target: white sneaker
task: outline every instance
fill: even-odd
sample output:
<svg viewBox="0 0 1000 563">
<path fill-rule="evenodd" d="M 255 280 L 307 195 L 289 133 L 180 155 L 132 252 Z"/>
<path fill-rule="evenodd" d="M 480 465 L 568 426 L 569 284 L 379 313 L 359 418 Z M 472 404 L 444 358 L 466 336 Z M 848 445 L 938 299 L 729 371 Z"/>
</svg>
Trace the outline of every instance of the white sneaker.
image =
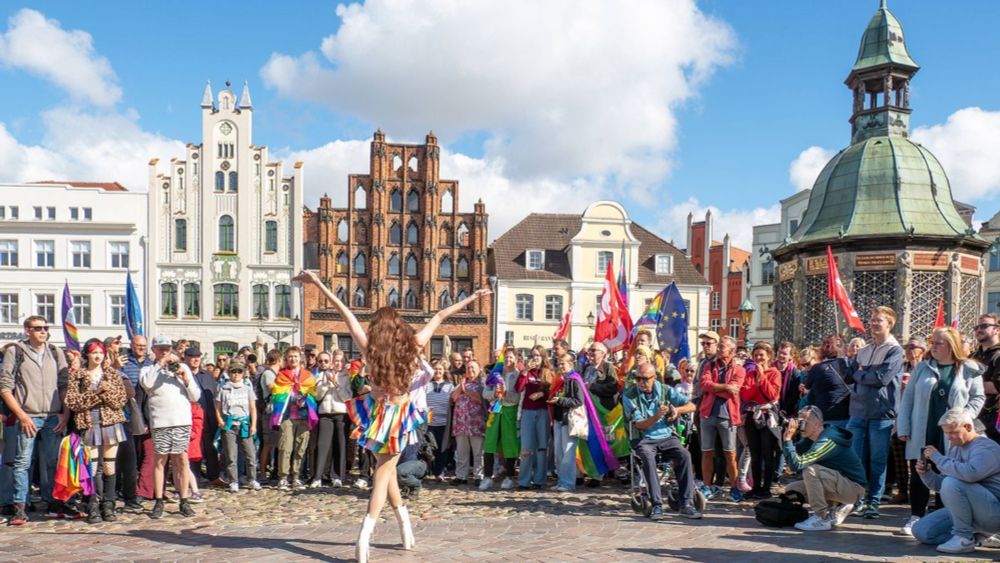
<svg viewBox="0 0 1000 563">
<path fill-rule="evenodd" d="M 299 479 L 295 479 L 293 483 L 293 487 L 298 490 L 306 488 L 304 483 Z"/>
<path fill-rule="evenodd" d="M 828 531 L 832 529 L 832 525 L 831 521 L 814 514 L 805 520 L 794 525 L 795 528 L 804 531 Z"/>
<path fill-rule="evenodd" d="M 332 483 L 333 488 L 339 488 L 343 486 L 342 480 L 338 479 L 334 479 Z"/>
<path fill-rule="evenodd" d="M 278 485 L 278 489 L 281 490 L 285 491 L 289 490 L 288 480 L 283 478 L 279 481 Z"/>
<path fill-rule="evenodd" d="M 954 535 L 948 541 L 937 546 L 937 551 L 945 553 L 954 554 L 967 553 L 974 552 L 976 548 L 976 544 L 975 540 Z"/>
<path fill-rule="evenodd" d="M 489 490 L 492 486 L 493 482 L 492 478 L 487 477 L 482 480 L 478 490 L 484 491 Z"/>
<path fill-rule="evenodd" d="M 1000 534 L 995 534 L 995 535 L 984 537 L 979 541 L 979 546 L 986 548 L 1000 548 Z"/>
<path fill-rule="evenodd" d="M 514 482 L 509 478 L 505 478 L 502 482 L 500 488 L 503 490 L 509 490 L 514 488 Z"/>
<path fill-rule="evenodd" d="M 908 536 L 913 537 L 912 527 L 916 522 L 920 520 L 920 517 L 913 515 L 911 515 L 904 525 L 896 533 L 897 535 Z"/>
<path fill-rule="evenodd" d="M 854 509 L 854 504 L 850 503 L 848 504 L 843 504 L 832 511 L 830 516 L 831 524 L 835 527 L 842 524 Z"/>
<path fill-rule="evenodd" d="M 229 484 L 229 488 L 230 492 L 237 493 L 239 492 L 239 486 L 238 482 L 235 481 Z"/>
<path fill-rule="evenodd" d="M 320 480 L 315 480 L 310 483 L 309 488 L 319 488 L 323 485 L 322 484 Z"/>
<path fill-rule="evenodd" d="M 250 485 L 253 491 L 260 491 L 262 488 L 260 483 L 256 480 L 255 480 L 250 483 Z"/>
<path fill-rule="evenodd" d="M 362 478 L 360 478 L 355 481 L 354 486 L 359 489 L 367 489 L 368 485 L 367 481 Z"/>
</svg>

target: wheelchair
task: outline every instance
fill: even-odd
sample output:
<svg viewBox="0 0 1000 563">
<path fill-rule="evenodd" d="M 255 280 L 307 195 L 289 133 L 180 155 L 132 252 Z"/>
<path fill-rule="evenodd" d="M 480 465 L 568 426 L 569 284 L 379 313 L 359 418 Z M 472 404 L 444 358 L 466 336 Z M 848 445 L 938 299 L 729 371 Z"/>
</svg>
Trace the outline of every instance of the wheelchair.
<svg viewBox="0 0 1000 563">
<path fill-rule="evenodd" d="M 642 460 L 630 446 L 629 461 L 629 497 L 631 509 L 636 513 L 649 517 L 652 511 L 652 502 L 646 484 L 645 475 L 641 470 Z M 672 465 L 668 462 L 661 461 L 658 453 L 656 461 L 657 465 L 657 474 L 663 500 L 672 511 L 677 511 L 680 507 L 681 500 L 678 485 L 675 478 Z M 695 486 L 694 495 L 694 506 L 700 512 L 704 512 L 707 505 L 707 499 L 699 489 Z M 686 446 L 688 437 L 694 426 L 679 429 L 675 423 L 674 430 L 681 439 L 682 445 Z M 630 445 L 634 439 L 640 436 L 633 422 L 627 420 Z"/>
</svg>

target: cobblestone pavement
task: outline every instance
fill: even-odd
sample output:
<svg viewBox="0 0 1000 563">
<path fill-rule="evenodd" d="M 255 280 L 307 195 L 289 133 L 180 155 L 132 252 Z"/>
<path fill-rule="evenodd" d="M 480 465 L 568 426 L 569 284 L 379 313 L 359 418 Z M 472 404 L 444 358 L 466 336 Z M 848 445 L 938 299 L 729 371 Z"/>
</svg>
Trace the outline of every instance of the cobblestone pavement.
<svg viewBox="0 0 1000 563">
<path fill-rule="evenodd" d="M 703 521 L 688 521 L 672 516 L 656 524 L 631 513 L 624 488 L 614 485 L 575 493 L 495 491 L 486 492 L 431 483 L 410 506 L 418 545 L 413 552 L 401 551 L 398 530 L 390 510 L 375 528 L 372 560 L 437 561 L 501 560 L 506 561 L 638 561 L 661 560 L 696 561 L 955 561 L 957 557 L 939 558 L 936 550 L 892 534 L 907 516 L 905 507 L 887 507 L 883 518 L 874 522 L 850 518 L 844 527 L 832 532 L 802 533 L 795 530 L 762 528 L 754 519 L 750 503 L 712 502 Z M 206 503 L 194 506 L 199 514 L 189 519 L 177 515 L 177 504 L 168 504 L 165 518 L 156 522 L 145 515 L 120 515 L 118 522 L 92 525 L 79 521 L 48 520 L 39 515 L 22 528 L 0 528 L 0 561 L 148 561 L 152 560 L 265 561 L 343 560 L 353 558 L 353 543 L 368 495 L 365 491 L 343 488 L 283 492 L 272 489 L 234 494 L 214 489 L 206 492 Z M 981 549 L 967 560 L 1000 560 L 1000 550 Z"/>
</svg>

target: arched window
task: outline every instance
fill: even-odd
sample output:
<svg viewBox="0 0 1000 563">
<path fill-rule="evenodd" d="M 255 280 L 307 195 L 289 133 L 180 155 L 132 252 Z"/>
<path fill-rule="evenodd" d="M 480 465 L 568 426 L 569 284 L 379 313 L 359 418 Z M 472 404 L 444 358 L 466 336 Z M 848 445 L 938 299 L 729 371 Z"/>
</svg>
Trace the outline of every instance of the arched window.
<svg viewBox="0 0 1000 563">
<path fill-rule="evenodd" d="M 394 188 L 390 193 L 390 199 L 389 212 L 400 212 L 402 209 L 402 194 L 400 190 Z"/>
<path fill-rule="evenodd" d="M 367 193 L 365 189 L 362 185 L 358 185 L 355 191 L 354 198 L 354 205 L 355 209 L 367 209 Z"/>
<path fill-rule="evenodd" d="M 441 199 L 441 213 L 453 213 L 454 200 L 453 195 L 451 189 L 446 189 Z"/>
<path fill-rule="evenodd" d="M 172 318 L 177 316 L 177 284 L 170 282 L 161 284 L 161 317 L 170 317 Z"/>
<path fill-rule="evenodd" d="M 439 308 L 442 309 L 446 308 L 453 304 L 453 302 L 449 291 L 446 289 L 439 294 Z"/>
<path fill-rule="evenodd" d="M 399 223 L 395 220 L 391 222 L 389 230 L 389 243 L 396 245 L 401 244 L 402 240 L 402 230 Z"/>
<path fill-rule="evenodd" d="M 439 279 L 452 279 L 452 261 L 449 256 L 445 256 L 440 260 L 439 275 Z"/>
<path fill-rule="evenodd" d="M 187 220 L 183 218 L 176 218 L 174 224 L 174 251 L 187 251 Z"/>
<path fill-rule="evenodd" d="M 234 192 L 238 190 L 238 175 L 236 171 L 229 171 L 229 191 Z"/>
<path fill-rule="evenodd" d="M 418 269 L 418 262 L 414 254 L 410 253 L 406 258 L 405 269 L 405 275 L 409 277 L 416 277 Z"/>
<path fill-rule="evenodd" d="M 387 303 L 389 307 L 399 308 L 399 296 L 398 292 L 396 288 L 391 288 L 388 293 L 387 299 Z"/>
<path fill-rule="evenodd" d="M 416 172 L 418 171 L 418 167 L 419 165 L 418 160 L 415 156 L 411 156 L 408 161 L 408 166 L 411 171 Z"/>
<path fill-rule="evenodd" d="M 401 168 L 403 163 L 402 158 L 398 155 L 394 155 L 392 159 L 392 170 L 397 171 Z"/>
<path fill-rule="evenodd" d="M 393 252 L 390 256 L 388 262 L 388 275 L 393 276 L 399 276 L 400 272 L 400 259 L 397 253 Z"/>
<path fill-rule="evenodd" d="M 336 297 L 343 303 L 347 304 L 347 297 L 346 290 L 343 286 L 339 286 L 335 293 Z"/>
<path fill-rule="evenodd" d="M 269 287 L 264 284 L 255 284 L 252 289 L 253 307 L 253 318 L 258 320 L 269 318 Z"/>
<path fill-rule="evenodd" d="M 419 195 L 417 191 L 411 188 L 407 195 L 407 210 L 411 212 L 419 212 L 420 208 L 419 201 Z"/>
<path fill-rule="evenodd" d="M 365 307 L 366 297 L 365 291 L 363 287 L 359 285 L 355 290 L 353 296 L 353 307 Z"/>
<path fill-rule="evenodd" d="M 291 286 L 287 285 L 277 285 L 275 288 L 275 317 L 281 319 L 290 319 L 292 315 L 292 301 Z"/>
<path fill-rule="evenodd" d="M 363 244 L 367 242 L 367 226 L 363 223 L 358 223 L 355 228 L 355 233 L 356 243 Z"/>
<path fill-rule="evenodd" d="M 221 171 L 217 171 L 215 174 L 215 191 L 220 191 L 218 192 L 224 191 L 225 174 Z"/>
<path fill-rule="evenodd" d="M 235 244 L 234 221 L 231 215 L 223 215 L 219 220 L 219 234 L 218 239 L 219 251 L 226 252 L 235 252 Z"/>
<path fill-rule="evenodd" d="M 265 252 L 277 252 L 278 248 L 278 221 L 270 220 L 265 222 Z"/>
<path fill-rule="evenodd" d="M 234 284 L 225 283 L 221 284 L 217 284 L 214 289 L 214 309 L 215 317 L 236 318 L 239 316 L 238 311 L 238 286 Z"/>
<path fill-rule="evenodd" d="M 348 270 L 348 259 L 347 255 L 344 251 L 340 251 L 337 255 L 336 262 L 336 274 L 346 274 Z"/>
<path fill-rule="evenodd" d="M 359 251 L 356 255 L 354 259 L 354 274 L 360 276 L 366 275 L 366 257 L 364 253 Z"/>
<path fill-rule="evenodd" d="M 456 302 L 460 302 L 466 299 L 468 296 L 464 288 L 461 288 L 456 296 L 455 300 Z"/>
<path fill-rule="evenodd" d="M 459 225 L 457 232 L 457 240 L 458 246 L 463 247 L 467 247 L 470 245 L 469 234 L 469 229 L 464 222 Z"/>
<path fill-rule="evenodd" d="M 406 243 L 413 245 L 419 244 L 419 229 L 414 221 L 410 221 L 407 226 L 406 235 Z"/>
<path fill-rule="evenodd" d="M 463 256 L 464 257 L 460 257 L 457 263 L 457 274 L 458 278 L 463 279 L 468 279 L 469 275 L 469 264 L 467 259 Z"/>
<path fill-rule="evenodd" d="M 348 223 L 346 219 L 342 219 L 338 222 L 337 229 L 337 241 L 342 243 L 347 242 L 349 234 L 349 228 Z"/>
<path fill-rule="evenodd" d="M 416 292 L 412 289 L 408 289 L 406 293 L 405 298 L 405 309 L 418 309 Z"/>
<path fill-rule="evenodd" d="M 440 229 L 440 246 L 447 247 L 451 247 L 453 243 L 451 226 L 446 222 Z"/>
</svg>

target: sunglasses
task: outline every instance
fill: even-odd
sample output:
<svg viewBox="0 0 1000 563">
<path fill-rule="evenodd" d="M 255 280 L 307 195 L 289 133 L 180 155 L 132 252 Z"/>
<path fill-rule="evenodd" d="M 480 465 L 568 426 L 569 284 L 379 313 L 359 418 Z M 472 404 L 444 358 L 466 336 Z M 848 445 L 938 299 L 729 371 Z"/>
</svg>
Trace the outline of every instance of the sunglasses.
<svg viewBox="0 0 1000 563">
<path fill-rule="evenodd" d="M 991 327 L 995 327 L 999 325 L 995 324 L 987 324 L 983 323 L 985 324 L 979 324 L 974 327 L 974 329 L 979 330 L 985 330 Z"/>
<path fill-rule="evenodd" d="M 29 331 L 36 332 L 47 332 L 51 329 L 50 328 L 49 326 L 43 326 L 35 326 L 27 327 Z"/>
<path fill-rule="evenodd" d="M 636 380 L 639 381 L 649 381 L 655 379 L 655 377 L 651 377 L 647 376 L 648 377 L 637 377 Z"/>
</svg>

